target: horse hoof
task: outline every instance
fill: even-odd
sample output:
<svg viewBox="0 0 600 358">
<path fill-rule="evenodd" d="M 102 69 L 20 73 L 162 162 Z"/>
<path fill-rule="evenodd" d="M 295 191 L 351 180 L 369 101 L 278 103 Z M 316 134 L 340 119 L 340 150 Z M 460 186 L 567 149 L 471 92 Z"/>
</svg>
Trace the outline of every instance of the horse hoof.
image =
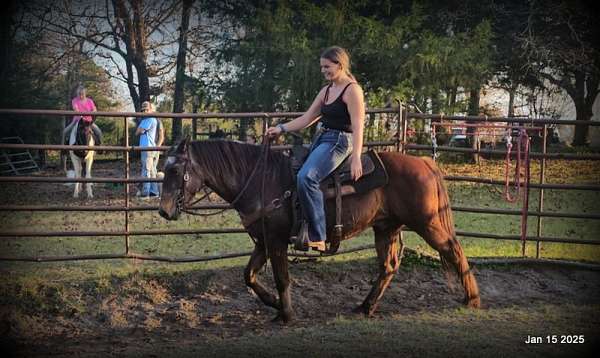
<svg viewBox="0 0 600 358">
<path fill-rule="evenodd" d="M 288 324 L 293 321 L 293 315 L 288 313 L 289 314 L 287 314 L 280 312 L 270 321 L 273 323 L 277 323 Z"/>
<path fill-rule="evenodd" d="M 352 309 L 352 313 L 362 315 L 368 316 L 368 312 L 369 310 L 362 304 Z"/>
<path fill-rule="evenodd" d="M 465 304 L 468 308 L 472 308 L 476 309 L 481 308 L 480 298 L 478 297 L 475 298 L 467 299 L 465 303 Z"/>
</svg>

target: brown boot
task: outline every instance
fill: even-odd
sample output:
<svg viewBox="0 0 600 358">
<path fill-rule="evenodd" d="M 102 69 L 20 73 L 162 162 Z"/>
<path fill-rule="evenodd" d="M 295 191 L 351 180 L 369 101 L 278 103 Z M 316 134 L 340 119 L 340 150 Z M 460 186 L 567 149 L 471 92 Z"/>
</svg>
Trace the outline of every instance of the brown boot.
<svg viewBox="0 0 600 358">
<path fill-rule="evenodd" d="M 325 241 L 309 241 L 308 244 L 308 246 L 314 250 L 321 252 L 325 252 L 326 250 L 326 246 Z"/>
</svg>

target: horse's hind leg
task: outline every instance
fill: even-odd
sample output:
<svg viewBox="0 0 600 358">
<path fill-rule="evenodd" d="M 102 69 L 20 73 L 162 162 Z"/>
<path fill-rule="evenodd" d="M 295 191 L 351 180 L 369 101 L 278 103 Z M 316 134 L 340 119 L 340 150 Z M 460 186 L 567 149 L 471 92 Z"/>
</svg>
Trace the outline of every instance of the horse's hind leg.
<svg viewBox="0 0 600 358">
<path fill-rule="evenodd" d="M 434 220 L 427 227 L 416 230 L 426 241 L 430 246 L 439 252 L 441 262 L 444 269 L 450 276 L 457 276 L 463 287 L 465 295 L 464 303 L 468 306 L 476 308 L 480 307 L 480 299 L 478 286 L 475 278 L 470 268 L 461 246 L 457 239 L 446 231 L 438 220 Z"/>
<path fill-rule="evenodd" d="M 398 255 L 399 247 L 399 230 L 387 228 L 383 226 L 374 225 L 375 239 L 375 244 L 378 258 L 379 274 L 370 292 L 361 305 L 355 309 L 355 312 L 363 313 L 370 316 L 374 313 L 377 307 L 378 303 L 399 267 L 400 263 Z"/>
<path fill-rule="evenodd" d="M 245 269 L 244 274 L 246 285 L 251 288 L 265 305 L 275 308 L 279 310 L 281 308 L 281 304 L 274 295 L 267 291 L 263 285 L 257 280 L 257 274 L 261 268 L 266 264 L 266 257 L 264 248 L 260 245 L 255 245 L 254 251 L 252 253 L 249 261 Z"/>
</svg>

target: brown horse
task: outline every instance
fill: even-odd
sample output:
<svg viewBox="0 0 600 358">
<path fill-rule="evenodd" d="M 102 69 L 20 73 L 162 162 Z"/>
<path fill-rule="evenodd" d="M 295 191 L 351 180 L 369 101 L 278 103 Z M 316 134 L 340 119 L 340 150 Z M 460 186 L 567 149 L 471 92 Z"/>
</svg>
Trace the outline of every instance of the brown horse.
<svg viewBox="0 0 600 358">
<path fill-rule="evenodd" d="M 291 204 L 284 194 L 293 184 L 290 168 L 290 158 L 281 153 L 269 152 L 268 159 L 261 162 L 262 147 L 230 141 L 210 140 L 191 143 L 187 140 L 182 142 L 171 153 L 166 163 L 162 194 L 159 211 L 161 216 L 169 220 L 177 220 L 183 207 L 191 202 L 195 193 L 205 186 L 209 187 L 225 200 L 230 202 L 244 220 L 261 209 L 261 183 L 265 181 L 264 203 L 270 203 L 278 199 L 283 200 L 280 208 L 270 211 L 265 220 L 265 236 L 261 220 L 254 221 L 245 227 L 255 242 L 255 247 L 244 273 L 246 284 L 253 289 L 263 303 L 278 310 L 277 318 L 287 322 L 293 318 L 288 271 L 287 249 L 293 217 Z M 464 289 L 466 306 L 479 307 L 480 301 L 477 283 L 461 247 L 455 236 L 453 220 L 448 197 L 441 172 L 431 160 L 389 152 L 379 154 L 388 172 L 389 180 L 387 185 L 364 194 L 357 194 L 344 197 L 343 228 L 343 239 L 349 239 L 372 225 L 374 230 L 379 269 L 379 274 L 369 294 L 356 311 L 371 315 L 376 309 L 378 302 L 399 267 L 399 234 L 402 226 L 407 226 L 422 236 L 429 245 L 439 252 L 442 264 L 446 271 L 458 277 Z M 279 299 L 268 291 L 257 279 L 257 273 L 267 262 L 267 254 L 271 261 Z M 335 220 L 334 200 L 328 200 L 326 204 L 328 237 L 332 237 Z"/>
</svg>

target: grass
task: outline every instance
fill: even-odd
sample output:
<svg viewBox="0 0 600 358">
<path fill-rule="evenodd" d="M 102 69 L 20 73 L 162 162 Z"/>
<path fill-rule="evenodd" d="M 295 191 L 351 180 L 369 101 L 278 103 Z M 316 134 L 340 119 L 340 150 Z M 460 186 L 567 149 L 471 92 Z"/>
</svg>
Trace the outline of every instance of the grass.
<svg viewBox="0 0 600 358">
<path fill-rule="evenodd" d="M 220 253 L 247 251 L 252 249 L 253 244 L 246 234 L 193 234 L 189 235 L 170 235 L 130 236 L 130 247 L 135 252 L 157 255 L 174 256 L 199 256 Z M 0 217 L 0 231 L 19 230 L 97 231 L 124 230 L 125 213 L 99 212 L 95 213 L 83 212 L 60 213 L 54 212 L 1 212 Z M 114 253 L 124 252 L 124 237 L 99 237 L 7 238 L 0 241 L 0 250 L 4 256 L 39 256 Z M 131 230 L 241 227 L 237 214 L 233 210 L 217 216 L 204 218 L 185 215 L 178 221 L 168 222 L 153 212 L 131 212 L 129 219 Z M 509 235 L 520 235 L 520 216 L 470 213 L 455 211 L 454 215 L 456 230 L 462 231 Z M 600 193 L 588 191 L 567 191 L 545 190 L 544 210 L 557 212 L 586 213 L 599 213 Z M 520 203 L 512 204 L 504 201 L 500 194 L 481 185 L 469 185 L 450 182 L 449 191 L 453 205 L 490 208 L 520 209 Z M 543 218 L 542 236 L 576 239 L 597 239 L 600 232 L 600 221 L 588 219 Z M 520 241 L 507 241 L 472 238 L 460 238 L 468 256 L 520 256 L 521 245 Z M 543 243 L 540 257 L 593 261 L 600 262 L 600 246 Z M 432 253 L 430 249 L 420 237 L 410 232 L 405 234 L 405 240 L 408 247 Z M 342 249 L 372 243 L 372 234 L 369 229 L 357 238 L 343 243 Z M 528 222 L 528 235 L 536 236 L 537 231 L 537 217 L 529 217 Z M 538 206 L 538 190 L 531 190 L 530 208 L 535 211 Z M 531 242 L 527 247 L 527 256 L 535 256 L 535 243 Z"/>
<path fill-rule="evenodd" d="M 515 307 L 486 311 L 477 311 L 461 309 L 430 313 L 418 313 L 404 316 L 398 315 L 381 319 L 369 319 L 341 316 L 329 323 L 312 327 L 282 330 L 274 334 L 262 335 L 250 334 L 240 338 L 223 340 L 210 339 L 189 344 L 165 344 L 161 350 L 153 352 L 161 356 L 196 356 L 293 357 L 357 357 L 374 356 L 433 357 L 540 357 L 574 357 L 591 356 L 598 343 L 597 331 L 599 327 L 597 323 L 590 324 L 589 320 L 579 321 L 576 317 L 598 316 L 598 305 L 559 307 L 551 305 L 542 305 L 532 310 Z M 587 341 L 583 344 L 550 344 L 528 345 L 524 343 L 528 336 L 540 336 L 568 334 L 582 334 Z M 143 357 L 147 352 L 142 349 L 135 354 Z"/>
</svg>

